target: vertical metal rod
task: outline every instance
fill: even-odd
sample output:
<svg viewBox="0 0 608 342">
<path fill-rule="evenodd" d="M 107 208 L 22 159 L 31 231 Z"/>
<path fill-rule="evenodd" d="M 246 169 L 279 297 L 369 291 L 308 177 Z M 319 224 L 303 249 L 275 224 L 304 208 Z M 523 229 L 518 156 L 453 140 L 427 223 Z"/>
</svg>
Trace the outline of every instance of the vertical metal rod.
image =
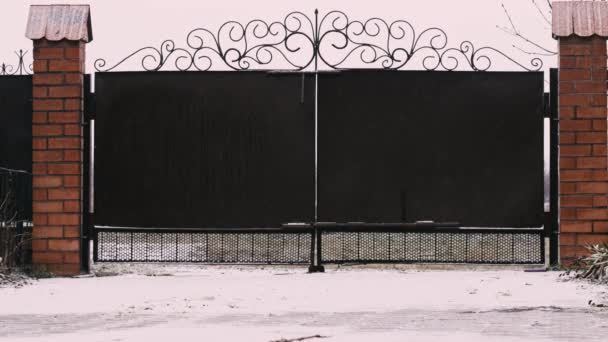
<svg viewBox="0 0 608 342">
<path fill-rule="evenodd" d="M 315 74 L 314 115 L 314 127 L 315 133 L 314 141 L 315 159 L 314 164 L 315 172 L 314 176 L 315 188 L 315 200 L 314 217 L 314 221 L 317 222 L 318 220 L 318 60 L 319 38 L 318 13 L 318 9 L 315 9 L 315 39 L 314 70 Z"/>
<path fill-rule="evenodd" d="M 439 233 L 434 233 L 434 261 L 437 261 L 437 257 L 438 251 L 437 246 L 438 248 L 437 238 L 437 234 Z"/>
<path fill-rule="evenodd" d="M 448 234 L 449 243 L 449 247 L 448 260 L 445 261 L 451 260 L 456 261 L 454 257 L 453 244 L 453 240 L 454 234 Z"/>
<path fill-rule="evenodd" d="M 285 234 L 283 233 L 281 234 L 282 240 L 282 259 L 284 260 L 288 259 L 286 257 L 285 238 Z"/>
<path fill-rule="evenodd" d="M 252 233 L 251 236 L 251 262 L 256 262 L 255 257 L 254 250 L 255 252 L 255 234 Z"/>
<path fill-rule="evenodd" d="M 221 239 L 220 248 L 220 261 L 223 262 L 224 262 L 225 257 L 224 256 L 224 249 L 225 251 L 224 244 L 224 234 L 220 233 L 220 241 Z"/>
<path fill-rule="evenodd" d="M 315 188 L 314 193 L 315 191 L 314 217 L 314 221 L 317 222 L 318 220 L 318 74 L 315 70 L 315 102 L 314 125 L 314 159 L 315 157 L 314 164 L 314 176 Z"/>
<path fill-rule="evenodd" d="M 468 262 L 469 260 L 469 251 L 468 253 L 469 248 L 468 247 L 470 234 L 465 234 L 465 262 Z"/>
<path fill-rule="evenodd" d="M 388 233 L 388 260 L 391 260 L 391 237 L 392 233 Z"/>
<path fill-rule="evenodd" d="M 300 256 L 300 245 L 301 235 L 299 232 L 297 235 L 297 255 L 296 260 L 299 262 L 301 260 Z"/>
<path fill-rule="evenodd" d="M 480 247 L 481 251 L 480 250 L 481 254 L 481 261 L 485 260 L 484 259 L 484 250 L 483 246 L 485 246 L 484 243 L 484 236 L 485 235 L 481 234 L 481 249 Z"/>
<path fill-rule="evenodd" d="M 418 236 L 419 236 L 418 243 L 418 254 L 417 261 L 421 261 L 422 257 L 422 239 L 423 233 L 419 233 Z"/>
<path fill-rule="evenodd" d="M 376 233 L 374 232 L 372 232 L 372 258 L 377 258 L 376 251 Z"/>
<path fill-rule="evenodd" d="M 409 233 L 404 232 L 403 235 L 403 259 L 404 261 L 407 260 L 407 234 Z"/>
<path fill-rule="evenodd" d="M 495 260 L 498 261 L 499 257 L 499 236 L 500 235 L 496 234 L 496 242 L 495 240 L 496 244 L 495 255 Z"/>
<path fill-rule="evenodd" d="M 96 229 L 94 232 L 93 257 L 95 263 L 96 262 L 100 259 L 98 258 L 99 252 L 99 233 Z"/>
<path fill-rule="evenodd" d="M 119 240 L 118 239 L 118 235 L 121 233 L 115 233 L 115 260 L 118 260 L 119 256 L 118 249 Z"/>
<path fill-rule="evenodd" d="M 270 233 L 267 233 L 266 236 L 266 263 L 270 264 Z"/>
<path fill-rule="evenodd" d="M 341 240 L 340 238 L 341 243 L 341 247 L 342 253 L 341 252 L 342 258 L 342 260 L 345 260 L 345 240 L 343 232 L 341 235 L 340 233 Z"/>
<path fill-rule="evenodd" d="M 310 251 L 310 270 L 313 270 L 316 262 L 315 254 L 316 234 L 316 228 L 313 228 L 311 231 L 310 242 L 311 240 Z"/>
<path fill-rule="evenodd" d="M 134 233 L 132 231 L 130 234 L 130 261 L 133 261 L 133 252 L 134 248 L 133 241 L 133 237 Z"/>
<path fill-rule="evenodd" d="M 176 234 L 176 250 L 175 248 L 176 253 L 175 258 L 175 262 L 179 261 L 178 260 L 179 248 L 179 234 Z"/>
<path fill-rule="evenodd" d="M 159 262 L 160 260 L 161 262 L 164 256 L 164 233 L 160 233 L 161 241 L 161 253 Z"/>
<path fill-rule="evenodd" d="M 238 262 L 240 261 L 239 256 L 239 249 L 240 235 L 242 234 L 237 233 L 236 236 L 237 239 L 236 244 L 236 262 Z"/>
<path fill-rule="evenodd" d="M 515 255 L 514 251 L 515 247 L 515 234 L 511 234 L 511 243 L 512 241 L 511 248 L 511 252 L 512 262 L 515 263 Z"/>
<path fill-rule="evenodd" d="M 541 243 L 541 247 L 540 251 L 541 253 L 541 257 L 540 262 L 543 264 L 545 264 L 546 259 L 545 256 L 545 240 L 544 236 L 541 235 L 540 237 Z"/>
<path fill-rule="evenodd" d="M 549 243 L 550 257 L 550 264 L 557 264 L 559 256 L 558 250 L 559 246 L 559 217 L 558 213 L 559 195 L 559 177 L 558 154 L 559 145 L 558 138 L 558 126 L 559 122 L 558 111 L 558 84 L 559 78 L 558 69 L 550 69 L 550 159 L 549 163 L 550 167 L 550 204 L 551 224 L 550 245 Z"/>
<path fill-rule="evenodd" d="M 89 142 L 88 146 L 89 150 L 88 164 L 89 170 L 88 176 L 89 180 L 88 192 L 89 200 L 88 205 L 89 203 L 89 213 L 94 213 L 94 166 L 95 162 L 94 158 L 95 140 L 95 120 L 89 120 Z"/>
<path fill-rule="evenodd" d="M 322 264 L 322 233 L 321 231 L 317 231 L 316 237 L 317 239 L 317 251 L 316 255 L 317 263 L 316 261 L 317 267 L 320 267 Z"/>
<path fill-rule="evenodd" d="M 357 259 L 360 260 L 361 260 L 360 251 L 360 234 L 362 233 L 358 232 L 357 233 Z"/>
</svg>

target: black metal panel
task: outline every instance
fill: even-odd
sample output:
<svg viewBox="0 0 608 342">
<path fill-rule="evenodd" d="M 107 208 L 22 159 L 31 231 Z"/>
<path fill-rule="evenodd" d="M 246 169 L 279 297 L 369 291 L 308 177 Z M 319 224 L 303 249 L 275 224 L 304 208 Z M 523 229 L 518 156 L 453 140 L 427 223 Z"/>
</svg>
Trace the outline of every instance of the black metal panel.
<svg viewBox="0 0 608 342">
<path fill-rule="evenodd" d="M 281 223 L 312 221 L 314 213 L 314 98 L 313 77 L 299 74 L 271 74 L 260 72 L 235 73 L 227 72 L 98 73 L 96 79 L 95 225 L 139 227 L 278 227 Z"/>
<path fill-rule="evenodd" d="M 32 167 L 32 76 L 2 76 L 0 79 L 0 167 L 27 171 L 31 173 Z"/>
<path fill-rule="evenodd" d="M 321 74 L 319 81 L 319 169 L 318 221 L 414 222 L 418 220 L 455 221 L 464 226 L 497 227 L 540 227 L 543 223 L 543 73 L 410 72 L 378 71 L 367 70 L 342 72 L 337 75 Z"/>
</svg>

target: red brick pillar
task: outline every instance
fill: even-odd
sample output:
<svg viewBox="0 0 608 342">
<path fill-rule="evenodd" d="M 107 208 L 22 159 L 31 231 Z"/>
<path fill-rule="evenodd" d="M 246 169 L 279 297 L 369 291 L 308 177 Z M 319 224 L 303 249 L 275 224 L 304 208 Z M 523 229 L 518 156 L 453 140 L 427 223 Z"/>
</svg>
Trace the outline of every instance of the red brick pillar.
<svg viewBox="0 0 608 342">
<path fill-rule="evenodd" d="M 91 40 L 89 23 L 88 6 L 32 6 L 26 35 L 33 40 L 34 49 L 33 102 L 33 124 L 32 128 L 33 142 L 33 261 L 35 270 L 49 272 L 56 275 L 72 275 L 79 274 L 81 270 L 81 227 L 82 221 L 83 130 L 82 126 L 83 110 L 83 81 L 85 69 L 85 43 Z M 56 34 L 77 35 L 63 37 Z M 57 14 L 61 11 L 61 15 L 45 15 L 49 13 Z"/>
<path fill-rule="evenodd" d="M 577 257 L 586 255 L 585 245 L 608 241 L 608 162 L 606 145 L 607 141 L 607 61 L 606 38 L 596 36 L 586 37 L 569 36 L 559 38 L 559 117 L 560 135 L 559 144 L 560 186 L 560 258 L 562 264 L 568 265 Z"/>
</svg>

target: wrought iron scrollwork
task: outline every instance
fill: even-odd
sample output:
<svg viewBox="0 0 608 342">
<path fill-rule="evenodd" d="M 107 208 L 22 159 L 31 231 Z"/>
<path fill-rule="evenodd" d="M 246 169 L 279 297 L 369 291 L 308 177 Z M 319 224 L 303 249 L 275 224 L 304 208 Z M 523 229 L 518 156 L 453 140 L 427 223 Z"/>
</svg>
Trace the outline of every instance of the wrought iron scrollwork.
<svg viewBox="0 0 608 342">
<path fill-rule="evenodd" d="M 25 61 L 25 57 L 28 51 L 21 50 L 15 51 L 15 55 L 19 58 L 16 66 L 9 64 L 4 63 L 0 64 L 0 76 L 26 75 L 31 75 L 33 72 L 33 68 L 31 64 L 26 65 Z"/>
<path fill-rule="evenodd" d="M 142 68 L 147 71 L 158 71 L 171 64 L 176 69 L 182 71 L 194 70 L 203 71 L 214 69 L 218 66 L 235 70 L 263 70 L 280 69 L 298 71 L 304 70 L 370 68 L 396 70 L 408 68 L 419 62 L 425 70 L 461 70 L 488 71 L 492 66 L 492 57 L 501 58 L 524 70 L 537 71 L 542 69 L 543 61 L 539 58 L 533 58 L 527 66 L 493 47 L 476 48 L 470 41 L 463 41 L 458 48 L 448 48 L 448 37 L 445 31 L 436 27 L 427 28 L 418 34 L 412 24 L 403 20 L 388 22 L 380 18 L 372 18 L 364 21 L 352 20 L 342 11 L 333 11 L 321 16 L 316 9 L 313 20 L 302 12 L 290 12 L 282 21 L 266 22 L 257 18 L 244 24 L 234 21 L 225 22 L 215 33 L 205 28 L 198 28 L 189 32 L 186 39 L 187 47 L 177 47 L 173 40 L 166 40 L 158 47 L 145 47 L 137 50 L 112 66 L 106 67 L 107 63 L 105 59 L 97 59 L 94 64 L 96 71 L 112 71 L 140 55 Z"/>
<path fill-rule="evenodd" d="M 333 69 L 349 69 L 353 62 L 366 65 L 368 67 L 376 67 L 386 69 L 400 69 L 404 67 L 418 55 L 422 55 L 422 66 L 427 70 L 436 70 L 441 64 L 441 50 L 447 46 L 447 34 L 441 29 L 435 27 L 424 30 L 418 36 L 413 26 L 408 21 L 400 20 L 389 23 L 380 18 L 372 18 L 365 21 L 350 20 L 344 12 L 338 11 L 331 11 L 321 19 L 319 27 L 319 58 L 328 66 Z M 332 58 L 332 54 L 336 56 Z"/>
<path fill-rule="evenodd" d="M 521 64 L 514 59 L 497 49 L 490 47 L 475 48 L 472 42 L 468 41 L 461 42 L 460 48 L 449 48 L 442 52 L 440 60 L 441 60 L 441 65 L 444 69 L 449 71 L 454 70 L 459 67 L 459 62 L 463 57 L 470 69 L 477 71 L 488 71 L 492 65 L 492 60 L 491 55 L 498 56 L 507 60 L 524 70 L 531 71 L 538 71 L 542 69 L 543 65 L 543 61 L 537 57 L 530 60 L 530 65 L 528 66 Z"/>
</svg>

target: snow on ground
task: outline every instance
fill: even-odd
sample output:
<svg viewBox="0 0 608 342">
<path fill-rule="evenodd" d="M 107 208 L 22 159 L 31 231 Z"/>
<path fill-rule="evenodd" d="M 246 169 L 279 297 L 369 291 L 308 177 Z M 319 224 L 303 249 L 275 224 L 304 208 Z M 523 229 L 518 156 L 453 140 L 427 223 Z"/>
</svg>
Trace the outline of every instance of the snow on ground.
<svg viewBox="0 0 608 342">
<path fill-rule="evenodd" d="M 157 341 L 256 341 L 265 342 L 319 335 L 328 337 L 309 341 L 537 341 L 604 341 L 608 335 L 608 309 L 588 306 L 588 301 L 608 303 L 607 288 L 579 281 L 563 281 L 557 272 L 530 273 L 519 270 L 431 270 L 355 268 L 331 268 L 322 274 L 307 274 L 304 267 L 173 266 L 123 265 L 98 270 L 100 274 L 128 269 L 134 273 L 103 277 L 42 279 L 22 288 L 0 288 L 0 341 L 30 342 Z"/>
</svg>

